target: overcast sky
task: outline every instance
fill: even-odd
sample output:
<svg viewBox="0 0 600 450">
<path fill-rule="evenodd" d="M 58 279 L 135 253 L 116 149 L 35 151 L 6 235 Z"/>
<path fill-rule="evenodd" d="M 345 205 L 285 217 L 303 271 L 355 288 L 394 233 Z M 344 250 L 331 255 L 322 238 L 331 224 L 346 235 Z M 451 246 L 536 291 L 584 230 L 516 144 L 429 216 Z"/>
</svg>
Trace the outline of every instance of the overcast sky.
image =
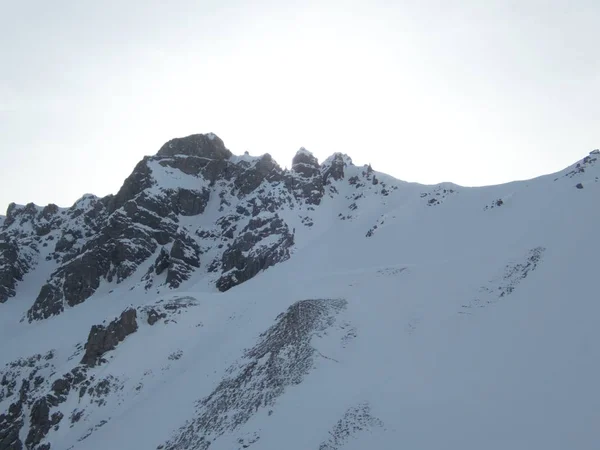
<svg viewBox="0 0 600 450">
<path fill-rule="evenodd" d="M 483 185 L 528 178 L 562 169 L 600 145 L 600 1 L 470 0 L 322 1 L 155 1 L 149 0 L 55 1 L 0 0 L 0 212 L 11 202 L 70 205 L 84 193 L 114 194 L 142 156 L 155 153 L 166 140 L 195 133 L 215 132 L 234 153 L 270 154 L 283 166 L 289 166 L 297 149 L 303 145 L 322 160 L 335 151 L 347 152 L 357 164 L 371 163 L 374 168 L 405 180 L 426 183 L 450 181 L 465 185 Z"/>
</svg>

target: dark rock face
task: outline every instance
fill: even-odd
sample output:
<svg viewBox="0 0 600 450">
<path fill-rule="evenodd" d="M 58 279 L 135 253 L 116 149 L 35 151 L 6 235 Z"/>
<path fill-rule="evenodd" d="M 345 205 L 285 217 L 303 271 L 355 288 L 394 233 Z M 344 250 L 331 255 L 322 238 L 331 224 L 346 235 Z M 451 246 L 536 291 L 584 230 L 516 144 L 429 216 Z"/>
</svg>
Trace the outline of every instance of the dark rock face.
<svg viewBox="0 0 600 450">
<path fill-rule="evenodd" d="M 113 349 L 129 335 L 137 331 L 138 325 L 136 320 L 138 312 L 134 309 L 128 309 L 121 314 L 121 316 L 113 321 L 106 327 L 102 325 L 95 325 L 91 328 L 87 342 L 85 346 L 85 353 L 80 363 L 90 367 L 96 366 L 100 362 L 102 355 Z"/>
<path fill-rule="evenodd" d="M 184 216 L 194 216 L 203 213 L 210 198 L 210 191 L 205 188 L 201 190 L 178 189 L 172 193 L 172 203 L 175 214 L 180 214 Z"/>
<path fill-rule="evenodd" d="M 314 205 L 319 205 L 324 194 L 324 186 L 322 177 L 316 176 L 309 178 L 295 177 L 291 176 L 286 178 L 286 187 L 293 192 L 294 196 L 305 200 L 307 204 Z"/>
<path fill-rule="evenodd" d="M 188 279 L 194 269 L 200 267 L 199 250 L 196 243 L 192 240 L 183 235 L 175 239 L 169 255 L 168 262 L 166 284 L 174 289 L 184 281 Z"/>
<path fill-rule="evenodd" d="M 235 181 L 235 185 L 243 195 L 248 195 L 260 186 L 263 181 L 267 180 L 268 182 L 281 181 L 282 177 L 282 173 L 281 169 L 268 153 L 261 157 L 261 159 L 250 169 L 245 170 L 239 174 Z"/>
<path fill-rule="evenodd" d="M 307 204 L 314 205 L 319 205 L 324 194 L 325 177 L 321 174 L 321 168 L 316 158 L 302 147 L 293 159 L 292 164 L 292 171 L 285 179 L 286 188 L 291 191 L 296 198 L 303 199 Z"/>
<path fill-rule="evenodd" d="M 317 158 L 308 152 L 303 148 L 301 148 L 294 157 L 292 161 L 292 171 L 297 173 L 306 178 L 310 178 L 315 176 L 319 174 L 319 169 L 320 167 Z"/>
<path fill-rule="evenodd" d="M 227 149 L 226 149 L 222 140 L 213 134 L 204 135 L 200 134 L 196 134 L 183 138 L 179 138 L 173 139 L 164 144 L 158 152 L 157 156 L 162 157 L 166 157 L 178 155 L 194 156 L 211 159 L 229 159 L 233 154 Z"/>
<path fill-rule="evenodd" d="M 23 444 L 19 436 L 19 433 L 24 424 L 24 421 L 22 415 L 22 401 L 20 400 L 11 404 L 8 411 L 6 413 L 0 414 L 0 450 L 23 450 Z"/>
<path fill-rule="evenodd" d="M 139 265 L 153 254 L 159 245 L 169 243 L 176 228 L 177 217 L 169 210 L 160 211 L 161 203 L 142 193 L 138 202 L 130 200 L 107 218 L 99 232 L 92 236 L 83 244 L 75 255 L 65 258 L 66 262 L 53 273 L 47 284 L 43 286 L 34 304 L 27 314 L 30 321 L 44 319 L 62 312 L 66 305 L 74 306 L 84 301 L 94 293 L 103 279 L 119 283 L 133 274 Z M 162 217 L 155 212 L 164 213 L 169 211 L 170 216 Z M 72 237 L 65 241 L 73 241 Z"/>
<path fill-rule="evenodd" d="M 25 442 L 26 448 L 31 448 L 40 443 L 42 439 L 46 436 L 50 429 L 54 425 L 56 420 L 60 421 L 57 415 L 50 418 L 50 408 L 46 399 L 43 397 L 36 401 L 31 409 L 30 418 L 30 429 Z"/>
<path fill-rule="evenodd" d="M 59 378 L 53 383 L 51 388 L 57 397 L 65 396 L 69 393 L 71 385 L 72 377 Z"/>
<path fill-rule="evenodd" d="M 149 188 L 154 184 L 151 175 L 151 171 L 147 163 L 150 157 L 144 157 L 144 159 L 137 164 L 133 172 L 125 181 L 123 185 L 117 194 L 108 201 L 108 208 L 111 213 L 113 212 L 122 206 L 128 201 L 132 199 L 145 189 Z"/>
<path fill-rule="evenodd" d="M 345 174 L 344 170 L 347 165 L 352 163 L 350 158 L 340 153 L 335 153 L 330 160 L 328 167 L 325 168 L 323 175 L 323 180 L 325 184 L 331 179 L 337 181 L 343 179 Z"/>
<path fill-rule="evenodd" d="M 16 294 L 15 288 L 18 281 L 22 281 L 23 277 L 30 268 L 30 260 L 21 256 L 19 246 L 16 240 L 10 240 L 4 241 L 0 240 L 0 303 L 3 303 Z"/>
<path fill-rule="evenodd" d="M 221 291 L 225 291 L 252 278 L 261 271 L 278 263 L 290 258 L 289 249 L 294 243 L 294 239 L 286 223 L 276 215 L 267 219 L 257 218 L 251 220 L 238 237 L 223 254 L 221 262 L 222 269 L 225 273 L 217 282 L 216 286 Z M 278 236 L 270 245 L 257 246 L 264 238 Z"/>
<path fill-rule="evenodd" d="M 89 298 L 97 289 L 101 279 L 105 278 L 110 281 L 114 278 L 119 282 L 128 277 L 140 263 L 150 256 L 156 248 L 156 244 L 146 231 L 133 227 L 124 227 L 120 233 L 121 238 L 110 238 L 110 233 L 115 230 L 109 224 L 99 236 L 84 245 L 82 254 L 66 264 L 53 273 L 49 282 L 43 286 L 34 304 L 28 312 L 29 321 L 43 319 L 58 314 L 64 310 L 65 305 L 74 306 Z"/>
</svg>

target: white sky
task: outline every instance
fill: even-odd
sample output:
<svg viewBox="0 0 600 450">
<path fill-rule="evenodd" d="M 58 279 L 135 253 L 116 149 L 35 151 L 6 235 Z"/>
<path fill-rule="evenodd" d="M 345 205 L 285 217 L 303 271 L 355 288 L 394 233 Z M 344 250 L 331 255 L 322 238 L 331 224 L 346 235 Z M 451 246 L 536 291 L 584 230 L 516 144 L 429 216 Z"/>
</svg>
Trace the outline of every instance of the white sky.
<svg viewBox="0 0 600 450">
<path fill-rule="evenodd" d="M 600 1 L 473 0 L 319 1 L 63 1 L 0 0 L 0 212 L 11 202 L 70 205 L 85 192 L 100 195 L 115 193 L 143 155 L 154 154 L 166 140 L 195 133 L 215 132 L 234 153 L 271 154 L 283 166 L 288 166 L 300 145 L 309 149 L 321 160 L 338 150 L 349 154 L 357 164 L 372 163 L 374 168 L 405 180 L 432 183 L 452 181 L 465 185 L 491 184 L 532 177 L 562 169 L 600 145 Z"/>
</svg>

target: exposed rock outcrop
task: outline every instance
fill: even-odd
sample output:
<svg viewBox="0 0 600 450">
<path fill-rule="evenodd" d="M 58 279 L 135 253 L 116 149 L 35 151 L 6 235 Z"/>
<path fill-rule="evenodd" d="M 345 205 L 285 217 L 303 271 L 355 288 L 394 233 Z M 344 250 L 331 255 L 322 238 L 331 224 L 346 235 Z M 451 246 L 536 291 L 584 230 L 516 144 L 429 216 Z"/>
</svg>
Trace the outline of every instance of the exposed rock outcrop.
<svg viewBox="0 0 600 450">
<path fill-rule="evenodd" d="M 93 367 L 101 361 L 101 357 L 107 352 L 113 349 L 129 335 L 137 331 L 138 325 L 136 320 L 138 312 L 134 309 L 128 309 L 122 313 L 120 317 L 111 322 L 108 326 L 99 325 L 95 325 L 91 328 L 87 342 L 85 345 L 85 353 L 81 361 L 82 364 Z"/>
<path fill-rule="evenodd" d="M 289 249 L 294 243 L 294 238 L 285 222 L 278 215 L 266 218 L 257 217 L 250 220 L 248 224 L 223 254 L 221 261 L 221 267 L 224 273 L 215 284 L 220 291 L 225 291 L 252 278 L 261 271 L 278 263 L 287 260 L 290 256 Z"/>
<path fill-rule="evenodd" d="M 16 292 L 15 290 L 17 282 L 22 281 L 23 277 L 31 267 L 31 258 L 22 254 L 22 251 L 16 239 L 11 239 L 7 240 L 0 240 L 0 303 L 6 302 L 8 298 L 14 296 Z"/>
</svg>

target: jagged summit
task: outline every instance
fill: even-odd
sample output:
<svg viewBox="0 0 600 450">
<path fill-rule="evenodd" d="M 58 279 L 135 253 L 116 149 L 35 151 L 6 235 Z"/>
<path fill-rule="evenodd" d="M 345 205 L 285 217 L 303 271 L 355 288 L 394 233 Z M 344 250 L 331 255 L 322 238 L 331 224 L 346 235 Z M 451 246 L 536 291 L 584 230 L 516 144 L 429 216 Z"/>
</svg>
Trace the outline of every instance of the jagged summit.
<svg viewBox="0 0 600 450">
<path fill-rule="evenodd" d="M 134 277 L 143 291 L 158 286 L 177 288 L 195 273 L 203 273 L 219 291 L 225 291 L 253 277 L 263 270 L 289 258 L 296 242 L 296 228 L 313 226 L 316 208 L 341 196 L 337 183 L 348 177 L 346 187 L 363 194 L 343 197 L 353 210 L 359 198 L 384 199 L 394 187 L 378 183 L 374 172 L 353 166 L 350 158 L 340 154 L 332 155 L 322 166 L 308 150 L 301 149 L 294 158 L 291 170 L 283 170 L 268 153 L 254 158 L 248 154 L 234 156 L 217 136 L 197 134 L 171 140 L 162 146 L 156 155 L 143 157 L 117 193 L 101 198 L 86 194 L 69 209 L 50 205 L 43 208 L 30 204 L 22 207 L 12 204 L 9 208 L 1 235 L 14 246 L 5 258 L 14 264 L 20 262 L 18 271 L 5 270 L 6 290 L 0 301 L 7 301 L 24 275 L 42 260 L 48 262 L 52 268 L 27 314 L 28 321 L 40 320 L 58 314 L 87 300 L 105 283 L 121 283 Z M 341 212 L 339 218 L 347 219 L 352 216 Z"/>
</svg>

